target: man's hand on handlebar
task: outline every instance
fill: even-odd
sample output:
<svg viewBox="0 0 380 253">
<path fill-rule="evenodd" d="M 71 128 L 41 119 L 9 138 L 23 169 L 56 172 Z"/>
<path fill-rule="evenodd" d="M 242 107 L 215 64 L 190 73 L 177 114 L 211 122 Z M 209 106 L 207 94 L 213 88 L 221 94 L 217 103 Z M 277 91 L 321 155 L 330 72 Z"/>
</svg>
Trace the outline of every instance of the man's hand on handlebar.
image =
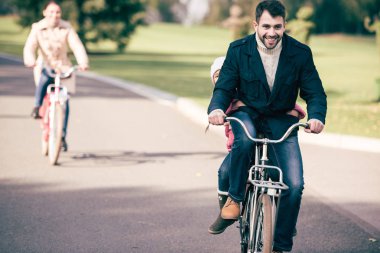
<svg viewBox="0 0 380 253">
<path fill-rule="evenodd" d="M 213 110 L 208 116 L 209 123 L 215 125 L 221 125 L 225 124 L 225 118 L 226 116 L 224 112 L 220 109 L 215 109 L 217 110 Z"/>
<path fill-rule="evenodd" d="M 313 133 L 317 134 L 321 133 L 324 128 L 324 124 L 319 120 L 315 119 L 311 119 L 308 121 L 309 127 L 310 128 L 305 128 L 305 132 L 309 133 Z"/>
</svg>

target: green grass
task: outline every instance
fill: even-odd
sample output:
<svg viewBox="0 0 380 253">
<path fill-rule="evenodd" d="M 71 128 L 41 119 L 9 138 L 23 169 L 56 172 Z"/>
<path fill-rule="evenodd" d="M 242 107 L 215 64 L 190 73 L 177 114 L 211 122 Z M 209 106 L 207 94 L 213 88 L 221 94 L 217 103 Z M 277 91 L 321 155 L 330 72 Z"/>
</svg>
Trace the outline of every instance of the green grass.
<svg viewBox="0 0 380 253">
<path fill-rule="evenodd" d="M 164 90 L 180 96 L 190 98 L 206 108 L 209 101 L 212 88 L 209 75 L 209 67 L 214 58 L 225 54 L 229 43 L 229 31 L 214 27 L 200 26 L 190 28 L 171 24 L 157 24 L 147 27 L 140 27 L 133 37 L 125 54 L 114 53 L 115 45 L 110 42 L 90 46 L 91 69 L 96 72 L 138 82 Z M 328 111 L 326 131 L 336 133 L 366 136 L 380 138 L 380 104 L 378 100 L 380 95 L 380 80 L 376 83 L 376 79 L 380 78 L 380 56 L 376 49 L 374 37 L 361 37 L 338 35 L 312 37 L 311 42 L 315 62 L 328 96 Z M 28 32 L 17 27 L 13 22 L 14 18 L 1 18 L 0 29 L 0 51 L 22 56 L 22 47 Z M 304 102 L 298 101 L 304 106 Z"/>
</svg>

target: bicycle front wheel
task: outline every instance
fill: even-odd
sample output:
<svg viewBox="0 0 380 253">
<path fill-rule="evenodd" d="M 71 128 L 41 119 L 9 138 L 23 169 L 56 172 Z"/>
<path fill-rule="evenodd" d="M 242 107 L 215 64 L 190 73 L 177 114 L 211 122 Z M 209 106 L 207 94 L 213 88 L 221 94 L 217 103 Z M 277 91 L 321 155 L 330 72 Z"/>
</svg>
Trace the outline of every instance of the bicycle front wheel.
<svg viewBox="0 0 380 253">
<path fill-rule="evenodd" d="M 61 148 L 61 146 L 63 131 L 64 110 L 60 103 L 55 103 L 50 109 L 52 110 L 49 115 L 50 119 L 49 120 L 49 145 L 48 150 L 49 148 L 48 156 L 49 154 L 49 160 L 51 165 L 56 165 L 57 163 Z"/>
<path fill-rule="evenodd" d="M 41 139 L 41 152 L 43 156 L 47 156 L 48 155 L 49 131 L 49 113 L 48 115 L 49 102 L 47 98 L 48 97 L 45 97 L 41 108 L 40 108 L 39 112 L 42 118 L 41 121 L 42 134 Z"/>
<path fill-rule="evenodd" d="M 245 200 L 243 203 L 243 207 L 241 215 L 239 220 L 240 222 L 241 249 L 241 253 L 246 253 L 250 252 L 248 250 L 251 244 L 250 241 L 250 228 L 251 220 L 250 222 L 252 209 L 253 196 L 254 194 L 253 189 L 251 186 L 247 189 L 246 194 Z"/>
<path fill-rule="evenodd" d="M 254 248 L 253 252 L 271 253 L 272 251 L 273 236 L 272 229 L 272 218 L 271 201 L 270 196 L 266 194 L 261 194 L 258 199 L 257 208 L 254 218 L 254 222 L 253 229 L 254 233 L 253 238 L 253 248 Z"/>
</svg>

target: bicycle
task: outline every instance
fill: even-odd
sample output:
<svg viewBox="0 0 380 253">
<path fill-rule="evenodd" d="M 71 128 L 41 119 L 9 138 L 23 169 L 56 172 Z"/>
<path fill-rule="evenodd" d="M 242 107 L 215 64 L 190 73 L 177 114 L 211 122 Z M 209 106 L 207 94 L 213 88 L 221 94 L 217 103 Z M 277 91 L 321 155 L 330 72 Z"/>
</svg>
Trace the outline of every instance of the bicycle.
<svg viewBox="0 0 380 253">
<path fill-rule="evenodd" d="M 249 133 L 245 125 L 240 119 L 233 117 L 227 117 L 226 120 L 229 121 L 233 120 L 239 122 L 248 138 L 255 143 L 255 155 L 254 164 L 250 167 L 249 171 L 245 196 L 239 218 L 239 224 L 241 251 L 243 253 L 271 253 L 273 246 L 273 240 L 279 203 L 282 191 L 289 188 L 283 181 L 282 170 L 276 166 L 268 165 L 268 144 L 272 144 L 279 143 L 285 140 L 295 128 L 302 127 L 307 128 L 310 126 L 306 123 L 297 123 L 292 125 L 281 138 L 277 140 L 273 140 L 266 138 L 253 138 Z M 269 176 L 277 171 L 278 179 L 276 180 Z"/>
<path fill-rule="evenodd" d="M 42 139 L 42 155 L 49 157 L 49 161 L 51 165 L 57 165 L 58 160 L 61 148 L 61 144 L 63 135 L 64 119 L 66 108 L 66 103 L 69 99 L 69 96 L 67 88 L 61 85 L 61 79 L 65 79 L 71 77 L 72 73 L 77 69 L 77 66 L 72 66 L 66 73 L 62 73 L 58 70 L 47 70 L 48 75 L 54 79 L 54 83 L 49 85 L 41 107 L 39 113 L 41 117 Z"/>
</svg>

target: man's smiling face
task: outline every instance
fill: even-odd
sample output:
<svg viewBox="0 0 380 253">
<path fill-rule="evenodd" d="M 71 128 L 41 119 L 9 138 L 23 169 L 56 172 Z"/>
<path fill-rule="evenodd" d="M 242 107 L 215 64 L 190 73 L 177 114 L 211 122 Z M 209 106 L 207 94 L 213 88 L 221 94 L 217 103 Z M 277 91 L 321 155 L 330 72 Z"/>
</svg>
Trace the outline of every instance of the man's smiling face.
<svg viewBox="0 0 380 253">
<path fill-rule="evenodd" d="M 282 16 L 272 17 L 270 14 L 266 9 L 262 14 L 258 22 L 254 21 L 254 26 L 255 30 L 258 35 L 259 39 L 263 42 L 267 49 L 272 49 L 276 47 L 276 46 L 282 38 L 285 31 L 285 22 Z"/>
</svg>

